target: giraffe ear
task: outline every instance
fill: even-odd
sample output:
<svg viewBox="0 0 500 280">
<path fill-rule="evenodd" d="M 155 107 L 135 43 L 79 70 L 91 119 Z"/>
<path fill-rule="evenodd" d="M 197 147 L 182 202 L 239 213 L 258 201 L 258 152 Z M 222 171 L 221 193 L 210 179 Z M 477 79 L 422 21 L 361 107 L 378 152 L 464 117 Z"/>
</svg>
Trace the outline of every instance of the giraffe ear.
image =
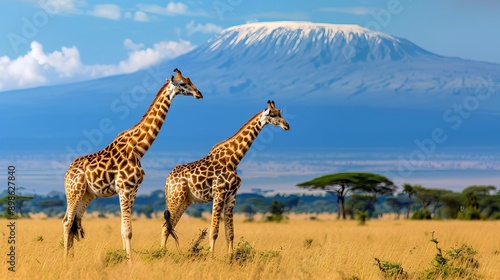
<svg viewBox="0 0 500 280">
<path fill-rule="evenodd" d="M 171 75 L 170 80 L 173 84 L 174 81 L 174 77 L 175 76 Z"/>
</svg>

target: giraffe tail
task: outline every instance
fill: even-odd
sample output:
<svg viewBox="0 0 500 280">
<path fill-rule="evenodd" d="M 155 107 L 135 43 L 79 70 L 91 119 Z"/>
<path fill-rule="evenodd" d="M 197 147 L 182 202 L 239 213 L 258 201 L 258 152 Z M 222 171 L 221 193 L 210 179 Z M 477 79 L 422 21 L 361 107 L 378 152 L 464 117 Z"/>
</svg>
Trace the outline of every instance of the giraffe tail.
<svg viewBox="0 0 500 280">
<path fill-rule="evenodd" d="M 171 215 L 169 211 L 167 210 L 165 210 L 164 215 L 165 222 L 164 226 L 165 225 L 167 229 L 167 233 L 171 235 L 174 239 L 177 245 L 178 245 L 178 237 L 173 228 L 171 221 Z"/>
<path fill-rule="evenodd" d="M 80 240 L 80 236 L 83 240 L 84 236 L 84 231 L 82 227 L 81 226 L 81 220 L 75 217 L 72 224 L 71 229 L 71 231 L 78 242 Z"/>
</svg>

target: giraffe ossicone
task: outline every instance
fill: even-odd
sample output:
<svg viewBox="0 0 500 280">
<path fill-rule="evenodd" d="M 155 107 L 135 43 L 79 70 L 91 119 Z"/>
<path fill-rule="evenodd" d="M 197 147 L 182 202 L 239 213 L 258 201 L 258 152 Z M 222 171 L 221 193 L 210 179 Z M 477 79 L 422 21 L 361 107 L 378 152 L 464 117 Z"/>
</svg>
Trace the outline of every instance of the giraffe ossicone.
<svg viewBox="0 0 500 280">
<path fill-rule="evenodd" d="M 189 78 L 182 76 L 181 72 L 175 68 L 176 76 L 166 80 L 165 84 L 161 87 L 152 103 L 140 121 L 133 127 L 120 133 L 109 145 L 97 152 L 76 158 L 71 164 L 66 172 L 64 181 L 67 203 L 67 209 L 63 221 L 64 247 L 64 255 L 68 256 L 75 238 L 78 240 L 84 237 L 84 233 L 81 221 L 87 207 L 92 200 L 98 197 L 109 197 L 117 194 L 119 196 L 121 215 L 121 230 L 123 247 L 126 251 L 129 262 L 131 255 L 131 244 L 132 232 L 131 217 L 132 209 L 139 185 L 143 180 L 145 173 L 141 166 L 140 161 L 155 140 L 163 124 L 173 98 L 177 95 L 194 96 L 197 100 L 204 97 Z"/>
<path fill-rule="evenodd" d="M 161 237 L 161 246 L 164 247 L 170 234 L 177 241 L 174 229 L 183 214 L 192 203 L 207 203 L 213 200 L 212 218 L 209 236 L 210 249 L 213 253 L 219 229 L 219 219 L 223 214 L 228 253 L 232 253 L 234 236 L 233 215 L 236 193 L 241 184 L 241 180 L 236 170 L 238 165 L 262 129 L 267 124 L 278 126 L 285 130 L 290 130 L 289 125 L 281 115 L 281 111 L 275 107 L 274 101 L 268 101 L 268 107 L 264 110 L 257 113 L 232 136 L 224 141 L 216 144 L 206 156 L 197 161 L 175 167 L 169 174 L 165 182 L 166 209 L 164 214 L 165 222 L 162 226 Z"/>
</svg>

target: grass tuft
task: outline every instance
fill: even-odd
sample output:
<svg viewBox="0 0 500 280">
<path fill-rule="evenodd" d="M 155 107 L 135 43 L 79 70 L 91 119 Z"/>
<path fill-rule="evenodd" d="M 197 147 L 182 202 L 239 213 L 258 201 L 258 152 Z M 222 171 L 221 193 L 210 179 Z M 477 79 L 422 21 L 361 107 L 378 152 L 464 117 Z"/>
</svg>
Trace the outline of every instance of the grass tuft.
<svg viewBox="0 0 500 280">
<path fill-rule="evenodd" d="M 465 244 L 457 248 L 453 248 L 443 253 L 443 250 L 438 246 L 439 242 L 434 236 L 434 232 L 432 232 L 432 238 L 430 241 L 436 244 L 437 253 L 432 262 L 433 267 L 423 272 L 421 276 L 424 279 L 434 279 L 438 278 L 445 279 L 478 279 L 480 278 L 478 274 L 479 263 L 475 256 L 477 253 L 472 247 Z"/>
<path fill-rule="evenodd" d="M 124 261 L 125 260 L 127 260 L 126 250 L 120 249 L 118 250 L 108 251 L 105 256 L 104 261 L 105 266 L 109 266 L 116 265 Z"/>
<path fill-rule="evenodd" d="M 207 256 L 209 252 L 209 250 L 200 246 L 201 242 L 206 238 L 207 232 L 207 228 L 205 228 L 201 230 L 197 239 L 192 241 L 191 244 L 190 248 L 187 255 L 191 258 L 203 258 Z"/>
<path fill-rule="evenodd" d="M 404 271 L 402 267 L 399 263 L 395 263 L 387 261 L 382 261 L 378 258 L 374 258 L 379 269 L 383 274 L 385 278 L 403 279 L 407 279 L 408 278 L 408 274 Z"/>
<path fill-rule="evenodd" d="M 305 239 L 304 243 L 304 247 L 306 248 L 310 248 L 313 242 L 313 239 L 307 238 L 309 239 Z"/>
<path fill-rule="evenodd" d="M 256 254 L 256 251 L 249 242 L 245 240 L 241 237 L 236 245 L 233 253 L 231 258 L 231 262 L 234 261 L 241 265 L 242 265 L 253 260 Z"/>
</svg>

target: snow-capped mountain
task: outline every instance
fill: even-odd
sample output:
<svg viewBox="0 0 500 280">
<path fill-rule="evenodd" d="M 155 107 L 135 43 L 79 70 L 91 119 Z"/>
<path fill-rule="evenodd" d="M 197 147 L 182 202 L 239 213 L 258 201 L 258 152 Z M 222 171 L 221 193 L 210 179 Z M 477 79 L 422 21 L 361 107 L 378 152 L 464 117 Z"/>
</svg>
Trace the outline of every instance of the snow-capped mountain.
<svg viewBox="0 0 500 280">
<path fill-rule="evenodd" d="M 202 53 L 214 56 L 221 52 L 228 51 L 233 51 L 236 56 L 235 59 L 242 60 L 251 59 L 255 56 L 285 62 L 297 56 L 301 59 L 307 59 L 317 67 L 321 64 L 326 64 L 333 62 L 351 63 L 373 61 L 401 60 L 408 56 L 433 55 L 404 39 L 399 39 L 383 33 L 370 30 L 357 25 L 323 24 L 316 24 L 308 22 L 274 22 L 270 23 L 252 23 L 228 28 L 202 48 L 197 49 Z"/>
<path fill-rule="evenodd" d="M 143 78 L 154 73 L 157 81 L 167 78 L 173 68 L 179 68 L 195 80 L 204 93 L 213 98 L 236 94 L 241 98 L 256 100 L 278 97 L 296 103 L 309 103 L 355 105 L 380 105 L 392 107 L 447 106 L 453 101 L 481 91 L 497 91 L 500 83 L 500 65 L 448 57 L 435 54 L 421 48 L 407 40 L 367 29 L 357 25 L 322 24 L 307 22 L 257 22 L 227 28 L 207 42 L 190 52 L 174 59 L 163 62 L 153 70 L 149 69 L 133 73 L 73 84 L 45 87 L 43 91 L 83 95 L 93 92 L 115 93 L 126 91 L 142 83 Z M 14 95 L 35 94 L 39 89 L 17 91 Z M 2 93 L 4 97 L 10 94 Z"/>
<path fill-rule="evenodd" d="M 408 103 L 408 98 L 421 99 L 422 95 L 431 98 L 426 103 L 435 105 L 437 100 L 448 102 L 450 96 L 470 94 L 480 89 L 498 85 L 500 78 L 500 65 L 446 57 L 434 54 L 421 48 L 407 40 L 353 25 L 319 24 L 307 22 L 264 22 L 246 24 L 226 29 L 205 44 L 190 52 L 164 64 L 164 67 L 180 66 L 206 81 L 205 87 L 215 94 L 233 93 L 255 97 L 260 96 L 280 95 L 292 98 L 321 99 L 321 102 L 348 103 L 369 103 L 378 102 L 388 106 L 392 103 L 397 106 Z M 409 103 L 416 105 L 423 100 L 415 100 Z"/>
<path fill-rule="evenodd" d="M 199 115 L 224 114 L 215 118 L 234 125 L 221 127 L 227 136 L 240 125 L 241 119 L 227 118 L 227 114 L 237 116 L 250 116 L 269 99 L 274 99 L 278 106 L 286 106 L 291 115 L 301 116 L 291 123 L 299 125 L 298 130 L 305 135 L 314 134 L 318 126 L 332 126 L 328 121 L 356 117 L 356 127 L 349 122 L 335 122 L 336 129 L 359 136 L 355 139 L 346 139 L 346 144 L 365 144 L 362 140 L 373 135 L 359 135 L 365 126 L 370 132 L 375 126 L 383 134 L 378 138 L 381 145 L 397 139 L 391 132 L 398 131 L 398 137 L 411 138 L 402 142 L 411 144 L 417 135 L 411 134 L 418 131 L 426 132 L 428 126 L 439 127 L 444 120 L 447 126 L 469 118 L 470 112 L 455 112 L 454 104 L 464 104 L 476 111 L 499 110 L 500 100 L 497 96 L 500 82 L 500 65 L 441 56 L 425 50 L 407 40 L 353 25 L 320 24 L 305 22 L 273 22 L 269 23 L 252 23 L 228 28 L 191 52 L 151 68 L 133 73 L 71 84 L 45 87 L 0 93 L 0 101 L 3 106 L 0 115 L 1 120 L 14 119 L 3 124 L 4 130 L 18 133 L 1 135 L 0 140 L 16 145 L 36 139 L 36 143 L 48 143 L 52 145 L 66 137 L 81 137 L 83 130 L 91 131 L 102 119 L 111 118 L 117 133 L 138 121 L 165 80 L 175 67 L 191 78 L 204 95 L 203 101 L 194 102 L 180 96 L 168 118 L 175 118 L 176 111 L 196 110 L 196 114 L 183 115 L 183 122 L 173 120 L 171 126 L 185 138 L 189 135 L 193 142 L 213 134 L 211 145 L 222 139 L 210 129 L 210 125 L 193 130 L 183 124 L 190 119 L 210 122 L 210 118 L 199 119 Z M 497 121 L 484 116 L 474 129 L 490 126 Z M 325 135 L 314 145 L 329 145 L 332 135 Z M 481 134 L 477 130 L 473 132 L 460 130 L 469 137 Z M 479 95 L 488 97 L 487 101 L 483 99 L 465 99 Z M 294 142 L 309 142 L 298 137 Z M 419 111 L 433 109 L 434 113 Z M 30 144 L 35 150 L 38 144 Z M 452 114 L 444 115 L 450 109 Z M 489 136 L 483 139 L 495 140 Z"/>
</svg>

